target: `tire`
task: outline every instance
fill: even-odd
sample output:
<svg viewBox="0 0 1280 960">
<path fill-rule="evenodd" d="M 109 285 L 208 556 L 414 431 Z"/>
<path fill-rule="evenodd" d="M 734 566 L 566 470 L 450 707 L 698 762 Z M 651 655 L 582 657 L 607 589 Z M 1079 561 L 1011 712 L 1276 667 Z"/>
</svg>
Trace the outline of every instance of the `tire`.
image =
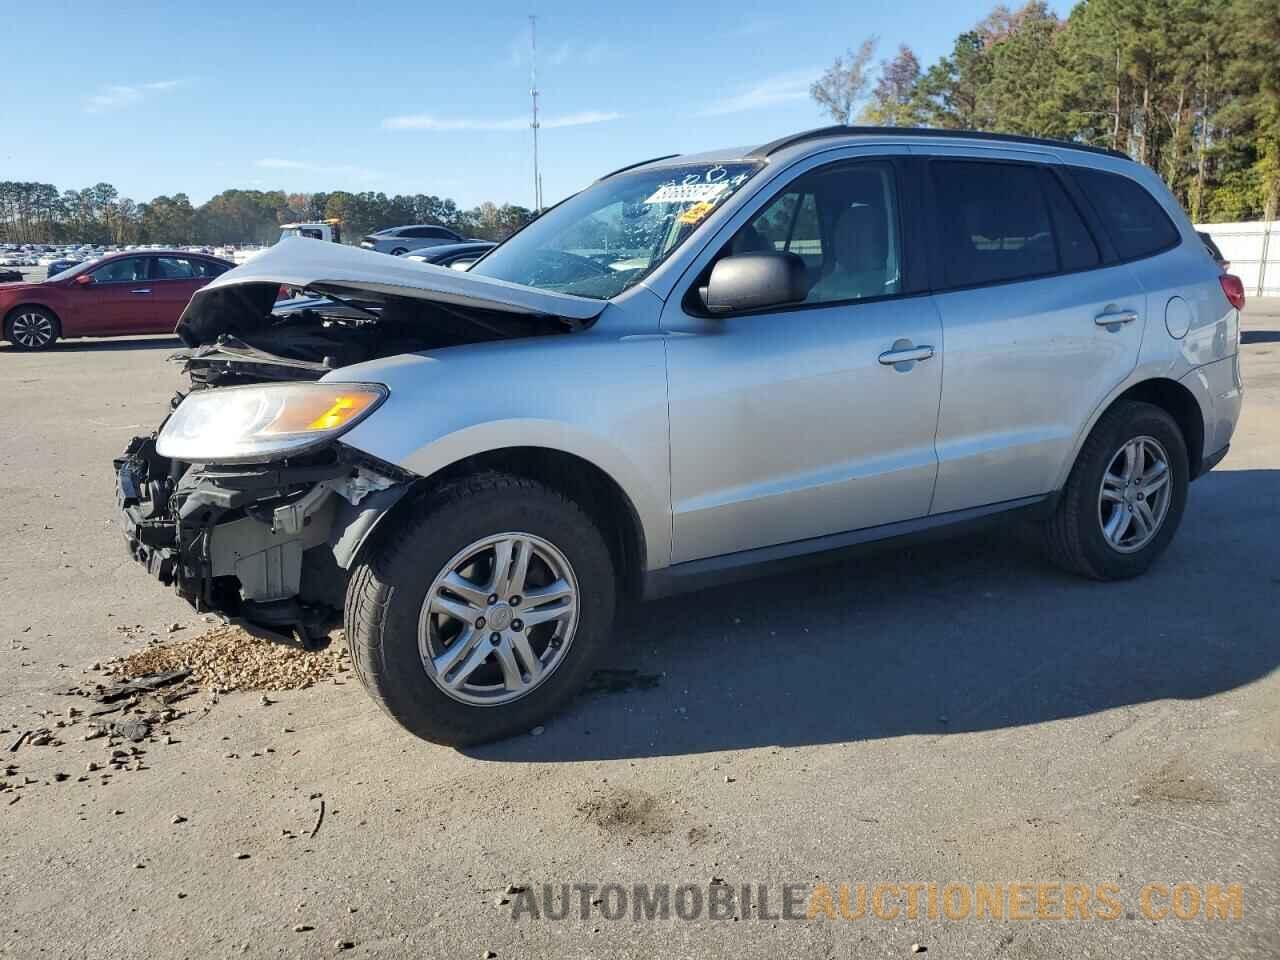
<svg viewBox="0 0 1280 960">
<path fill-rule="evenodd" d="M 391 255 L 399 257 L 402 256 L 409 251 L 405 248 L 401 247 L 397 247 L 391 251 Z"/>
<path fill-rule="evenodd" d="M 371 696 L 403 727 L 424 740 L 455 746 L 477 744 L 526 732 L 564 706 L 578 691 L 596 665 L 608 642 L 616 604 L 616 579 L 611 555 L 599 531 L 578 504 L 536 481 L 488 471 L 450 483 L 411 506 L 409 515 L 397 518 L 395 529 L 358 562 L 349 583 L 345 605 L 345 630 L 355 672 Z M 497 567 L 496 547 L 468 555 L 477 544 L 513 532 L 536 550 L 529 564 L 529 584 L 536 579 L 577 585 L 571 633 L 569 619 L 551 623 L 555 631 L 566 631 L 567 640 L 534 635 L 550 625 L 524 626 L 518 618 L 534 597 L 514 598 L 506 613 L 483 597 L 477 603 L 494 623 L 475 622 L 480 627 L 503 626 L 501 646 L 482 654 L 496 633 L 475 632 L 482 639 L 464 643 L 465 625 L 445 614 L 423 611 L 427 595 L 463 556 L 480 556 L 462 577 L 468 585 L 490 589 L 493 567 L 473 581 L 490 556 Z M 498 675 L 501 691 L 476 681 L 446 693 L 446 679 L 465 672 L 472 656 L 451 674 L 429 667 L 456 649 L 465 653 L 469 642 L 474 656 L 486 657 L 470 678 Z M 528 646 L 516 651 L 522 681 L 528 683 L 534 670 L 524 658 L 530 650 L 547 661 L 545 675 L 524 692 L 511 694 L 507 671 L 522 628 Z M 434 646 L 451 626 L 459 632 L 443 647 Z M 459 700 L 483 695 L 496 697 L 492 702 Z M 552 561 L 561 560 L 568 570 L 558 575 Z M 455 593 L 433 591 L 456 605 Z"/>
<path fill-rule="evenodd" d="M 1081 449 L 1056 508 L 1045 524 L 1044 539 L 1049 557 L 1064 570 L 1102 581 L 1132 578 L 1145 572 L 1166 548 L 1176 532 L 1185 508 L 1189 479 L 1189 461 L 1184 438 L 1175 420 L 1163 409 L 1148 403 L 1132 401 L 1118 404 L 1098 421 Z M 1151 489 L 1156 480 L 1143 484 L 1140 476 L 1132 483 L 1119 487 L 1116 480 L 1107 480 L 1109 495 L 1104 493 L 1104 476 L 1124 477 L 1129 461 L 1125 451 L 1141 448 L 1145 451 L 1137 458 L 1139 474 L 1156 477 L 1154 464 L 1163 457 L 1168 469 L 1163 498 L 1156 507 L 1160 491 Z M 1117 521 L 1111 528 L 1132 542 L 1115 544 L 1107 533 L 1109 519 Z M 1153 535 L 1142 538 L 1152 519 L 1156 519 Z M 1127 519 L 1116 510 L 1130 514 Z"/>
<path fill-rule="evenodd" d="M 60 322 L 55 314 L 46 308 L 34 306 L 20 306 L 11 311 L 4 321 L 4 338 L 10 342 L 17 351 L 37 351 L 49 348 L 61 335 Z"/>
</svg>

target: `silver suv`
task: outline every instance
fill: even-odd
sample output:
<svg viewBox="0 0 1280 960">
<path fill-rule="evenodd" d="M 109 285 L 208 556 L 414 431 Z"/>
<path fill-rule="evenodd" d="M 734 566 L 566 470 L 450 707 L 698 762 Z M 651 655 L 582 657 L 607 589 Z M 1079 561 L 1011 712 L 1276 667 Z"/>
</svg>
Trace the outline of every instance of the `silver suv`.
<svg viewBox="0 0 1280 960">
<path fill-rule="evenodd" d="M 1067 569 L 1099 581 L 1140 575 L 1175 536 L 1191 482 L 1224 457 L 1242 404 L 1237 349 L 1242 286 L 1219 270 L 1157 175 L 1120 155 L 1063 143 L 981 134 L 835 127 L 747 149 L 655 159 L 610 174 L 561 203 L 463 273 L 333 245 L 286 241 L 196 292 L 178 325 L 191 386 L 154 436 L 136 438 L 115 466 L 130 553 L 197 606 L 311 641 L 341 609 L 353 661 L 368 691 L 403 727 L 428 740 L 464 745 L 527 730 L 569 700 L 604 654 L 618 604 L 775 569 L 789 561 L 1018 511 L 1041 525 L 1050 556 Z M 313 299 L 273 306 L 280 285 L 304 290 Z"/>
</svg>

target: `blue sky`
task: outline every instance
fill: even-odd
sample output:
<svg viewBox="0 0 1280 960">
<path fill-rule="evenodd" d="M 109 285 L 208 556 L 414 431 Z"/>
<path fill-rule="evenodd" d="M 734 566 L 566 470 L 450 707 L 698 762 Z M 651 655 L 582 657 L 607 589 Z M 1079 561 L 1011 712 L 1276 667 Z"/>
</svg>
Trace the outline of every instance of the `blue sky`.
<svg viewBox="0 0 1280 960">
<path fill-rule="evenodd" d="M 888 5 L 815 0 L 798 7 L 779 3 L 615 4 L 568 2 L 481 3 L 221 0 L 211 3 L 34 1 L 6 7 L 4 123 L 0 124 L 0 179 L 40 180 L 67 190 L 106 180 L 137 201 L 185 190 L 196 203 L 227 187 L 298 190 L 338 189 L 441 194 L 469 207 L 483 200 L 532 204 L 527 14 L 537 12 L 544 198 L 549 204 L 610 169 L 655 155 L 758 142 L 826 122 L 807 94 L 808 83 L 844 49 L 875 33 L 884 58 L 906 41 L 927 66 L 995 5 L 985 0 L 902 0 Z M 1051 4 L 1061 15 L 1070 5 L 1060 0 Z"/>
</svg>

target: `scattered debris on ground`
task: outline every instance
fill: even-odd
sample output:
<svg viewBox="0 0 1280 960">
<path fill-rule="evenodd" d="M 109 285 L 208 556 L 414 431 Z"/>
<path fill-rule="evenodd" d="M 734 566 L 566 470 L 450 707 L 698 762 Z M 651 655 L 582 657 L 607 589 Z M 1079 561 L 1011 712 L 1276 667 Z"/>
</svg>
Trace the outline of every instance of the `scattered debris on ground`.
<svg viewBox="0 0 1280 960">
<path fill-rule="evenodd" d="M 312 650 L 253 634 L 236 626 L 221 625 L 200 636 L 167 640 L 153 636 L 143 648 L 122 658 L 92 664 L 81 684 L 57 691 L 65 696 L 82 698 L 80 706 L 69 706 L 62 710 L 39 710 L 27 729 L 4 727 L 0 751 L 15 758 L 0 766 L 0 790 L 7 804 L 17 803 L 23 790 L 41 783 L 50 786 L 74 779 L 64 770 L 42 771 L 39 777 L 28 776 L 19 765 L 34 748 L 65 746 L 68 740 L 100 741 L 105 754 L 97 759 L 82 759 L 84 773 L 74 777 L 75 781 L 108 784 L 114 775 L 150 769 L 144 761 L 147 744 L 178 744 L 168 725 L 184 718 L 205 716 L 224 693 L 248 689 L 278 691 L 302 689 L 328 679 L 338 684 L 350 670 L 349 656 L 340 632 L 326 649 Z M 309 834 L 314 839 L 326 815 L 323 799 Z M 258 702 L 267 707 L 278 702 L 263 694 Z M 201 694 L 201 701 L 182 702 Z M 171 822 L 186 822 L 179 814 Z"/>
<path fill-rule="evenodd" d="M 324 820 L 325 812 L 325 801 L 320 799 L 319 804 L 318 817 L 309 835 L 310 838 L 315 838 Z"/>
<path fill-rule="evenodd" d="M 128 680 L 155 674 L 164 674 L 189 670 L 191 679 L 199 686 L 211 688 L 217 693 L 248 689 L 276 691 L 306 688 L 349 671 L 348 653 L 339 632 L 327 648 L 319 650 L 305 650 L 296 645 L 256 636 L 237 626 L 222 625 L 198 637 L 157 642 L 104 667 L 108 674 Z"/>
<path fill-rule="evenodd" d="M 103 690 L 94 697 L 103 703 L 111 703 L 138 693 L 153 691 L 179 682 L 190 676 L 192 671 L 186 668 L 172 671 L 146 674 Z"/>
</svg>

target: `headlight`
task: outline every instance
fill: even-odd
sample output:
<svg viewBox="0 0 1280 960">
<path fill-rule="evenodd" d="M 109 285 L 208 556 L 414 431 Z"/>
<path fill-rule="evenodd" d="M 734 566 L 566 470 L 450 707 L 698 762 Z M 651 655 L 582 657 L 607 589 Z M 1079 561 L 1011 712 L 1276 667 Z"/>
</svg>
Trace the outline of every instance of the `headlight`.
<svg viewBox="0 0 1280 960">
<path fill-rule="evenodd" d="M 160 455 L 188 462 L 218 462 L 259 461 L 295 454 L 331 441 L 370 414 L 387 396 L 386 388 L 378 384 L 309 383 L 299 384 L 234 387 L 203 390 L 188 394 L 162 428 L 155 447 Z"/>
</svg>

